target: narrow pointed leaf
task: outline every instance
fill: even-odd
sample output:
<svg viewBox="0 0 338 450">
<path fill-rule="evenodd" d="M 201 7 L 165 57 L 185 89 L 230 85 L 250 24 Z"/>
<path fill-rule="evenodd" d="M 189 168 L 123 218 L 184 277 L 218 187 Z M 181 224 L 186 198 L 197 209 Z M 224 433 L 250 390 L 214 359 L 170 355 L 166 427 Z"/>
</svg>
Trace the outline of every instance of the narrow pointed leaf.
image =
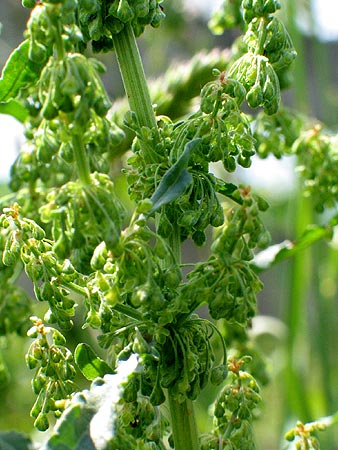
<svg viewBox="0 0 338 450">
<path fill-rule="evenodd" d="M 89 380 L 93 380 L 98 377 L 102 377 L 105 375 L 113 372 L 113 369 L 103 360 L 96 355 L 89 345 L 82 343 L 76 347 L 74 355 L 76 363 L 84 376 Z"/>
<path fill-rule="evenodd" d="M 149 212 L 152 213 L 159 209 L 162 206 L 178 198 L 192 182 L 192 177 L 187 168 L 192 152 L 197 148 L 200 142 L 200 139 L 195 139 L 186 144 L 182 155 L 163 177 L 158 187 L 151 198 L 153 205 Z"/>
<path fill-rule="evenodd" d="M 7 61 L 2 73 L 0 80 L 0 102 L 7 102 L 16 97 L 21 89 L 24 88 L 38 80 L 42 66 L 33 62 L 28 58 L 29 46 L 29 41 L 25 40 L 14 50 Z"/>
<path fill-rule="evenodd" d="M 261 272 L 270 268 L 276 264 L 284 260 L 293 256 L 300 251 L 308 247 L 317 241 L 323 238 L 329 238 L 332 232 L 330 228 L 318 226 L 312 226 L 303 233 L 300 238 L 295 241 L 286 240 L 278 244 L 273 245 L 264 250 L 256 255 L 253 261 L 252 265 L 257 272 Z"/>
</svg>

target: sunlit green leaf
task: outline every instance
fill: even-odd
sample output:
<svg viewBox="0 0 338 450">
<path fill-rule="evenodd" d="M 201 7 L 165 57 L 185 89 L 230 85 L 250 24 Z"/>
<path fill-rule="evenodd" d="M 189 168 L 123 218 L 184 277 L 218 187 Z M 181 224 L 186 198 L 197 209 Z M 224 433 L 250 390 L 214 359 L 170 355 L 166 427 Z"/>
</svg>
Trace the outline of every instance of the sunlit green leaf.
<svg viewBox="0 0 338 450">
<path fill-rule="evenodd" d="M 24 88 L 38 80 L 41 69 L 40 65 L 32 62 L 28 57 L 29 47 L 29 41 L 25 40 L 14 50 L 7 61 L 2 73 L 0 80 L 0 102 L 7 102 L 16 97 L 21 89 Z"/>
<path fill-rule="evenodd" d="M 113 369 L 103 360 L 96 355 L 89 345 L 82 343 L 77 346 L 74 354 L 75 360 L 78 366 L 85 377 L 89 380 L 93 380 L 98 377 L 102 377 L 106 374 L 113 372 Z"/>
<path fill-rule="evenodd" d="M 286 240 L 278 244 L 273 245 L 264 250 L 256 255 L 252 264 L 257 272 L 261 272 L 270 268 L 274 265 L 284 260 L 293 256 L 300 251 L 308 247 L 320 239 L 330 237 L 331 231 L 329 228 L 318 226 L 312 226 L 305 231 L 300 238 L 295 241 Z"/>
<path fill-rule="evenodd" d="M 116 433 L 116 420 L 117 414 L 116 407 L 118 402 L 122 395 L 123 389 L 121 385 L 136 368 L 138 362 L 136 358 L 132 357 L 128 361 L 124 361 L 120 366 L 117 374 L 109 374 L 102 378 L 94 380 L 89 390 L 85 390 L 74 395 L 69 405 L 57 422 L 52 435 L 39 450 L 107 450 L 115 448 L 113 443 Z M 134 448 L 131 443 L 131 449 Z"/>
</svg>

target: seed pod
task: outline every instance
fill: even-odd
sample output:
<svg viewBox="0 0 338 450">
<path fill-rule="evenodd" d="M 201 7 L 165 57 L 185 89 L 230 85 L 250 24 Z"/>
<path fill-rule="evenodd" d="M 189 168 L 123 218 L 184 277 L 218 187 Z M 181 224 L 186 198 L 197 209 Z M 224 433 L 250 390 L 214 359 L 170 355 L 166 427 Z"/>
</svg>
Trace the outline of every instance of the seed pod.
<svg viewBox="0 0 338 450">
<path fill-rule="evenodd" d="M 45 46 L 39 42 L 32 40 L 31 39 L 28 56 L 30 60 L 36 63 L 41 65 L 47 58 L 47 50 Z"/>
<path fill-rule="evenodd" d="M 234 172 L 236 169 L 236 162 L 234 157 L 232 156 L 226 156 L 223 161 L 223 165 L 226 171 L 227 171 L 230 173 Z"/>
<path fill-rule="evenodd" d="M 91 308 L 87 314 L 86 319 L 86 323 L 94 329 L 99 329 L 101 326 L 101 320 L 97 311 L 93 308 Z"/>
<path fill-rule="evenodd" d="M 58 110 L 53 103 L 49 95 L 43 104 L 43 106 L 41 112 L 42 116 L 47 120 L 51 120 L 58 116 Z"/>
<path fill-rule="evenodd" d="M 274 13 L 279 9 L 281 8 L 281 5 L 279 1 L 277 0 L 265 0 L 263 10 L 265 14 L 270 14 Z"/>
<path fill-rule="evenodd" d="M 248 105 L 252 108 L 256 108 L 262 105 L 263 101 L 263 94 L 261 86 L 258 84 L 256 84 L 252 86 L 252 87 L 248 92 L 246 96 L 246 101 L 247 99 Z"/>
<path fill-rule="evenodd" d="M 62 346 L 66 344 L 66 340 L 65 338 L 58 330 L 54 329 L 52 337 L 53 338 L 53 342 L 55 345 Z"/>
<path fill-rule="evenodd" d="M 104 117 L 107 113 L 110 108 L 111 108 L 112 104 L 107 96 L 101 96 L 96 99 L 93 106 L 95 111 L 100 117 Z"/>
<path fill-rule="evenodd" d="M 38 363 L 38 361 L 32 354 L 28 353 L 25 358 L 26 360 L 27 367 L 32 370 L 33 369 L 37 367 Z"/>
<path fill-rule="evenodd" d="M 49 423 L 48 418 L 46 413 L 44 413 L 40 412 L 34 423 L 34 427 L 35 427 L 40 431 L 46 431 L 49 427 Z"/>
<path fill-rule="evenodd" d="M 164 403 L 165 401 L 165 395 L 163 391 L 163 390 L 159 384 L 156 384 L 151 394 L 149 399 L 151 404 L 154 406 L 158 406 Z"/>
<path fill-rule="evenodd" d="M 35 7 L 36 3 L 36 0 L 22 0 L 22 5 L 26 8 L 31 8 Z"/>
<path fill-rule="evenodd" d="M 212 384 L 216 386 L 220 384 L 227 378 L 228 374 L 228 369 L 225 363 L 220 365 L 212 368 L 210 378 L 211 385 Z"/>
<path fill-rule="evenodd" d="M 164 276 L 165 284 L 171 289 L 176 289 L 180 283 L 182 279 L 182 275 L 180 270 L 179 269 L 179 268 L 174 266 L 174 267 L 169 268 L 164 272 Z"/>
</svg>

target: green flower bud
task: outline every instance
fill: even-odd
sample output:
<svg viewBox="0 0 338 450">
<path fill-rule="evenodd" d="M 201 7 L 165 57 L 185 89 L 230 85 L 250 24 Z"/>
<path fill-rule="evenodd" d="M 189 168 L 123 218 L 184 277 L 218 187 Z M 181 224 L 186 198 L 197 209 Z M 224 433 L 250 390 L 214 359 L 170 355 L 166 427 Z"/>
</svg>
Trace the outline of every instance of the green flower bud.
<svg viewBox="0 0 338 450">
<path fill-rule="evenodd" d="M 30 411 L 30 415 L 35 419 L 37 418 L 42 408 L 40 402 L 40 397 L 38 397 Z"/>
<path fill-rule="evenodd" d="M 87 324 L 93 328 L 95 329 L 99 329 L 101 326 L 101 320 L 97 311 L 93 308 L 91 308 L 87 314 L 86 319 L 86 324 Z"/>
<path fill-rule="evenodd" d="M 280 4 L 279 0 L 267 0 L 264 2 L 264 6 L 263 10 L 265 14 L 270 14 L 274 13 L 279 9 L 281 8 L 281 4 Z"/>
<path fill-rule="evenodd" d="M 32 369 L 36 368 L 38 364 L 38 360 L 31 354 L 28 354 L 25 356 L 27 367 L 32 370 Z"/>
<path fill-rule="evenodd" d="M 252 108 L 256 108 L 263 104 L 263 92 L 261 87 L 259 84 L 255 84 L 248 92 L 246 96 L 246 101 L 247 99 L 248 105 Z"/>
<path fill-rule="evenodd" d="M 26 8 L 31 8 L 35 7 L 36 3 L 36 0 L 22 0 L 22 5 Z"/>
<path fill-rule="evenodd" d="M 234 172 L 236 169 L 236 161 L 234 157 L 232 156 L 226 156 L 223 161 L 223 165 L 226 171 L 227 171 L 230 173 Z"/>
<path fill-rule="evenodd" d="M 46 413 L 44 413 L 40 412 L 34 423 L 34 427 L 35 427 L 40 431 L 46 431 L 49 427 L 49 423 L 48 418 Z"/>
<path fill-rule="evenodd" d="M 54 329 L 52 337 L 53 339 L 53 343 L 56 345 L 60 345 L 62 346 L 66 344 L 66 340 L 65 338 L 58 330 Z"/>
<path fill-rule="evenodd" d="M 221 404 L 222 403 L 217 402 L 216 407 L 215 405 L 214 416 L 217 418 L 223 418 L 225 414 L 225 410 Z"/>
<path fill-rule="evenodd" d="M 133 10 L 129 5 L 128 0 L 121 0 L 118 2 L 113 2 L 109 9 L 109 14 L 118 19 L 122 22 L 125 23 L 129 22 L 134 18 L 134 14 Z"/>
<path fill-rule="evenodd" d="M 166 399 L 163 390 L 159 384 L 157 384 L 154 388 L 151 394 L 149 399 L 152 405 L 154 406 L 158 406 L 164 403 Z"/>
<path fill-rule="evenodd" d="M 165 283 L 170 289 L 176 289 L 182 280 L 182 276 L 181 272 L 178 267 L 169 267 L 164 273 L 164 277 Z"/>
<path fill-rule="evenodd" d="M 227 378 L 228 374 L 228 369 L 226 365 L 224 364 L 217 366 L 212 368 L 211 372 L 210 379 L 211 384 L 216 386 L 220 384 Z"/>
<path fill-rule="evenodd" d="M 28 55 L 29 59 L 35 63 L 39 64 L 41 65 L 47 58 L 47 51 L 45 46 L 39 42 L 33 41 L 31 41 Z"/>
<path fill-rule="evenodd" d="M 58 114 L 58 110 L 55 106 L 50 98 L 48 97 L 46 101 L 44 102 L 43 107 L 41 111 L 43 118 L 50 120 L 54 119 Z"/>
</svg>

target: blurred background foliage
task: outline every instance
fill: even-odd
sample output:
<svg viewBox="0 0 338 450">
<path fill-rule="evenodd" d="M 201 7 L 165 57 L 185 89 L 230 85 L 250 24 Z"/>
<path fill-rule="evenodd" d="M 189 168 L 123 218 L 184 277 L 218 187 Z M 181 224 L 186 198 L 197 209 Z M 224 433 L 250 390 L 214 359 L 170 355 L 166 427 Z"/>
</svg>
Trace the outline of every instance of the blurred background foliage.
<svg viewBox="0 0 338 450">
<path fill-rule="evenodd" d="M 337 321 L 338 313 L 338 232 L 332 242 L 321 242 L 263 274 L 265 288 L 259 298 L 259 315 L 253 323 L 251 333 L 266 359 L 271 382 L 263 389 L 264 407 L 256 427 L 258 446 L 261 450 L 287 449 L 283 433 L 299 419 L 305 422 L 334 413 L 338 408 L 338 360 L 337 353 L 338 331 Z M 294 84 L 284 95 L 284 103 L 322 121 L 335 133 L 338 125 L 338 28 L 331 30 L 329 21 L 332 14 L 337 16 L 337 10 L 333 11 L 328 1 L 283 0 L 281 15 L 294 41 L 298 54 L 294 69 Z M 236 29 L 214 37 L 207 28 L 212 2 L 205 0 L 173 0 L 164 2 L 167 18 L 160 30 L 148 30 L 140 39 L 140 46 L 147 74 L 150 79 L 160 76 L 170 66 L 175 68 L 198 52 L 216 47 L 223 49 L 228 48 L 239 33 Z M 315 213 L 310 198 L 304 198 L 301 184 L 293 170 L 295 165 L 292 157 L 284 157 L 281 161 L 271 157 L 263 161 L 256 161 L 248 172 L 239 169 L 234 175 L 234 181 L 248 182 L 270 202 L 270 209 L 265 215 L 265 223 L 272 234 L 273 242 L 278 243 L 286 239 L 296 239 L 309 223 L 320 223 L 324 218 Z M 28 416 L 33 400 L 29 381 L 31 374 L 24 364 L 24 356 L 29 344 L 25 339 L 12 336 L 9 340 L 0 340 L 0 397 L 2 401 L 0 416 L 0 431 L 14 429 L 32 433 L 32 421 Z M 1 0 L 0 15 L 2 30 L 0 37 L 0 67 L 2 67 L 13 48 L 21 42 L 29 12 L 22 7 L 20 0 Z M 103 79 L 111 99 L 116 99 L 123 95 L 122 85 L 114 56 L 110 54 L 99 55 L 108 69 Z M 205 430 L 210 422 L 206 408 L 216 393 L 206 390 L 201 400 L 198 414 L 201 431 Z M 338 431 L 336 427 L 321 435 L 323 449 L 338 450 Z M 184 246 L 186 261 L 202 259 L 205 249 L 192 249 L 188 241 Z M 2 155 L 7 152 L 6 135 L 7 128 L 1 119 Z M 69 338 L 71 343 L 80 338 L 75 333 L 85 333 L 77 329 Z M 125 197 L 124 181 L 122 177 L 118 185 Z M 81 339 L 96 341 L 92 336 L 85 335 Z M 4 180 L 0 190 L 6 191 Z"/>
</svg>

